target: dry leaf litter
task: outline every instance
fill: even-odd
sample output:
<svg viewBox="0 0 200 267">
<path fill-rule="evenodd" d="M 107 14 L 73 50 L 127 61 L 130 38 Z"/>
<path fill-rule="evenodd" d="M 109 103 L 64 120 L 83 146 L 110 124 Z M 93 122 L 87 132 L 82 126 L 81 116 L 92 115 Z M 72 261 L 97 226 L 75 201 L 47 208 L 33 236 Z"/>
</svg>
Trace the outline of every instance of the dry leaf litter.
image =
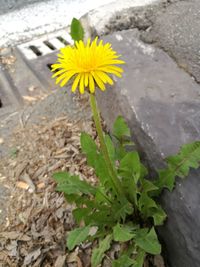
<svg viewBox="0 0 200 267">
<path fill-rule="evenodd" d="M 1 163 L 1 170 L 4 170 L 4 175 L 7 185 L 11 191 L 11 197 L 9 205 L 9 214 L 6 225 L 0 235 L 0 263 L 4 266 L 64 266 L 65 262 L 68 262 L 68 266 L 84 266 L 78 256 L 79 249 L 72 254 L 66 254 L 65 242 L 66 244 L 66 233 L 73 228 L 74 224 L 71 212 L 73 207 L 67 204 L 62 194 L 55 192 L 55 184 L 52 178 L 52 173 L 61 170 L 65 170 L 75 174 L 79 174 L 82 178 L 94 183 L 95 179 L 92 169 L 87 166 L 85 157 L 80 152 L 80 125 L 71 122 L 65 117 L 61 117 L 52 122 L 45 122 L 39 126 L 33 125 L 16 131 L 12 144 L 16 147 L 14 153 L 10 159 Z M 89 132 L 95 135 L 90 121 L 86 126 Z M 76 265 L 69 263 L 77 262 Z"/>
</svg>

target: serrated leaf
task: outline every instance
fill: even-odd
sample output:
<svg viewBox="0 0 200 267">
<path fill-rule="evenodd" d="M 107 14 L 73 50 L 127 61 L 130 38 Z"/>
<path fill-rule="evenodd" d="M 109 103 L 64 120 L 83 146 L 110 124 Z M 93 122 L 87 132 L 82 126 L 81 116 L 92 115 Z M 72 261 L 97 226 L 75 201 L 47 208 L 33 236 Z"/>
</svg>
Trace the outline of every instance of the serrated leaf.
<svg viewBox="0 0 200 267">
<path fill-rule="evenodd" d="M 100 263 L 101 265 L 101 263 L 103 259 L 105 254 L 104 254 L 110 247 L 112 239 L 112 235 L 108 235 L 106 238 L 99 242 L 99 244 L 98 248 L 95 248 L 92 253 L 91 262 L 92 267 L 97 267 Z"/>
<path fill-rule="evenodd" d="M 68 237 L 67 238 L 67 246 L 69 250 L 73 250 L 75 247 L 76 246 L 80 244 L 87 239 L 88 235 L 89 235 L 90 227 L 91 226 L 85 226 L 87 227 L 77 228 L 69 233 Z"/>
<path fill-rule="evenodd" d="M 151 228 L 151 229 L 148 233 L 148 229 L 142 229 L 136 230 L 136 236 L 134 237 L 134 241 L 137 246 L 144 250 L 144 251 L 153 255 L 157 255 L 161 253 L 161 246 L 158 240 L 157 235 L 154 229 L 155 228 Z"/>
<path fill-rule="evenodd" d="M 133 212 L 133 208 L 132 204 L 125 199 L 123 201 L 122 199 L 120 203 L 117 203 L 117 202 L 112 205 L 112 210 L 113 218 L 115 218 L 118 222 L 121 218 L 124 222 L 125 220 L 127 215 L 131 215 Z"/>
<path fill-rule="evenodd" d="M 112 141 L 109 135 L 105 135 L 105 138 L 104 138 L 108 152 L 110 158 L 113 163 L 115 159 L 115 149 Z"/>
<path fill-rule="evenodd" d="M 116 220 L 113 215 L 112 217 L 111 208 L 104 205 L 101 206 L 103 207 L 97 209 L 94 211 L 84 219 L 88 223 L 95 224 L 97 226 L 102 227 L 107 226 L 111 226 L 116 223 Z"/>
<path fill-rule="evenodd" d="M 68 194 L 64 193 L 64 195 L 68 203 L 76 203 L 76 204 L 78 207 L 83 205 L 84 204 L 88 202 L 88 195 L 72 194 Z"/>
<path fill-rule="evenodd" d="M 88 215 L 92 210 L 93 209 L 87 208 L 77 208 L 73 210 L 73 215 L 77 223 L 79 223 L 87 217 Z"/>
<path fill-rule="evenodd" d="M 120 256 L 116 261 L 115 259 L 112 263 L 112 267 L 128 267 L 133 266 L 133 265 L 135 261 L 132 259 L 127 255 L 124 255 Z"/>
<path fill-rule="evenodd" d="M 140 173 L 141 167 L 139 156 L 137 152 L 128 152 L 122 159 L 119 166 L 119 171 L 118 169 L 119 174 L 122 178 L 122 184 L 129 200 L 136 205 L 137 205 L 137 197 L 138 189 L 137 184 L 140 177 Z"/>
<path fill-rule="evenodd" d="M 106 188 L 108 191 L 111 187 L 112 189 L 112 186 L 110 174 L 105 163 L 105 161 L 102 155 L 103 154 L 98 154 L 96 158 L 95 167 L 94 166 L 95 172 L 95 173 L 99 179 L 101 186 Z"/>
<path fill-rule="evenodd" d="M 142 192 L 140 197 L 138 201 L 138 207 L 142 214 L 145 214 L 143 215 L 148 216 L 148 213 L 149 209 L 153 208 L 157 208 L 158 205 L 157 204 L 152 198 L 147 195 L 147 193 L 143 192 Z"/>
<path fill-rule="evenodd" d="M 95 164 L 96 162 L 98 149 L 96 144 L 89 134 L 85 133 L 82 133 L 80 138 L 82 151 L 86 154 L 88 164 L 92 167 L 95 168 Z"/>
<path fill-rule="evenodd" d="M 67 172 L 57 172 L 53 174 L 53 176 L 54 180 L 58 183 L 62 183 L 66 181 L 70 176 L 71 178 L 71 174 Z"/>
<path fill-rule="evenodd" d="M 156 226 L 158 226 L 163 224 L 167 216 L 165 212 L 161 207 L 161 206 L 158 205 L 156 209 L 154 211 L 154 208 L 152 212 L 151 210 L 151 214 L 148 215 L 152 217 L 153 217 L 155 227 Z"/>
<path fill-rule="evenodd" d="M 156 191 L 158 188 L 154 183 L 148 180 L 144 179 L 142 179 L 141 182 L 142 188 L 142 192 L 147 193 L 152 191 Z"/>
<path fill-rule="evenodd" d="M 108 195 L 107 197 L 106 190 L 104 187 L 101 187 L 99 186 L 97 191 L 95 197 L 96 202 L 100 204 L 103 203 L 107 203 L 108 205 L 112 203 L 113 201 Z"/>
<path fill-rule="evenodd" d="M 131 227 L 126 226 L 118 224 L 113 228 L 113 237 L 114 241 L 121 242 L 125 242 L 131 240 L 135 235 L 131 228 Z"/>
<path fill-rule="evenodd" d="M 141 163 L 140 176 L 141 179 L 147 176 L 148 175 L 148 171 L 146 167 Z"/>
<path fill-rule="evenodd" d="M 92 138 L 86 133 L 82 133 L 81 136 L 81 144 L 82 150 L 86 155 L 88 164 L 95 169 L 95 173 L 98 177 L 101 185 L 106 187 L 108 190 L 113 187 L 112 186 L 110 175 L 108 170 L 103 156 L 98 149 L 97 145 L 96 144 Z"/>
<path fill-rule="evenodd" d="M 140 249 L 137 253 L 137 255 L 134 261 L 133 267 L 143 267 L 144 262 L 146 254 L 145 251 L 144 251 Z"/>
<path fill-rule="evenodd" d="M 175 172 L 171 169 L 162 169 L 164 170 L 159 170 L 158 173 L 159 177 L 158 181 L 155 182 L 155 185 L 159 188 L 157 196 L 158 195 L 159 195 L 162 190 L 162 188 L 166 188 L 170 190 L 168 191 L 172 191 L 174 187 L 175 183 L 175 176 L 176 176 Z"/>
<path fill-rule="evenodd" d="M 189 173 L 190 168 L 192 168 L 196 169 L 199 167 L 200 159 L 200 141 L 197 141 L 192 143 L 183 145 L 177 155 L 168 157 L 167 159 L 168 165 L 169 163 L 169 168 L 174 170 L 177 176 L 181 177 L 182 178 L 188 175 Z"/>
<path fill-rule="evenodd" d="M 127 124 L 122 116 L 118 116 L 114 123 L 113 128 L 112 134 L 119 140 L 123 140 L 125 136 L 126 137 L 130 137 L 130 130 Z"/>
<path fill-rule="evenodd" d="M 94 195 L 96 192 L 96 188 L 84 181 L 81 181 L 79 177 L 75 175 L 72 175 L 72 177 L 69 173 L 65 172 L 59 172 L 54 174 L 53 175 L 53 176 L 57 183 L 58 183 L 56 189 L 58 191 L 63 192 L 67 194 L 90 194 Z"/>
<path fill-rule="evenodd" d="M 162 188 L 168 188 L 171 192 L 174 187 L 175 181 L 175 176 L 178 176 L 182 178 L 187 176 L 189 173 L 190 168 L 198 168 L 200 165 L 200 141 L 197 141 L 192 143 L 183 145 L 180 149 L 179 153 L 177 155 L 171 156 L 166 159 L 168 164 L 168 168 L 159 171 L 159 178 L 155 183 L 155 185 L 159 187 L 161 189 L 157 192 L 160 193 Z"/>
<path fill-rule="evenodd" d="M 138 153 L 135 151 L 132 152 L 128 152 L 122 160 L 121 160 L 119 168 L 119 172 L 121 176 L 126 177 L 134 178 L 136 184 L 140 176 L 140 171 L 141 167 L 140 160 Z"/>
<path fill-rule="evenodd" d="M 76 41 L 83 40 L 84 36 L 84 30 L 79 20 L 75 18 L 73 18 L 71 24 L 70 30 L 71 30 L 70 34 L 73 40 Z"/>
</svg>

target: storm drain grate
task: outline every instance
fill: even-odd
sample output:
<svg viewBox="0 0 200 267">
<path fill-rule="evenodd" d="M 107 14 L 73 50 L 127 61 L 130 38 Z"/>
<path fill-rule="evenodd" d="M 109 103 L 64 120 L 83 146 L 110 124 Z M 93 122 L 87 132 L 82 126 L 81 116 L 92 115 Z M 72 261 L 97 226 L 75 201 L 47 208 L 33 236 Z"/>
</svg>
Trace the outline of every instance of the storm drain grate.
<svg viewBox="0 0 200 267">
<path fill-rule="evenodd" d="M 19 49 L 25 57 L 26 59 L 31 60 L 35 59 L 39 57 L 47 55 L 58 50 L 67 45 L 69 45 L 73 44 L 73 41 L 70 35 L 67 31 L 61 30 L 63 31 L 60 31 L 55 34 L 50 34 L 37 39 L 20 45 L 18 47 Z"/>
<path fill-rule="evenodd" d="M 52 78 L 51 65 L 57 61 L 57 55 L 59 50 L 67 45 L 73 45 L 74 42 L 68 32 L 70 28 L 66 28 L 66 30 L 61 30 L 56 32 L 56 33 L 45 35 L 41 37 L 25 43 L 21 44 L 17 46 L 16 51 L 17 55 L 21 58 L 25 65 L 32 73 L 37 79 L 41 85 L 41 88 L 48 92 L 54 90 L 55 90 L 59 87 L 55 85 L 55 81 Z"/>
</svg>

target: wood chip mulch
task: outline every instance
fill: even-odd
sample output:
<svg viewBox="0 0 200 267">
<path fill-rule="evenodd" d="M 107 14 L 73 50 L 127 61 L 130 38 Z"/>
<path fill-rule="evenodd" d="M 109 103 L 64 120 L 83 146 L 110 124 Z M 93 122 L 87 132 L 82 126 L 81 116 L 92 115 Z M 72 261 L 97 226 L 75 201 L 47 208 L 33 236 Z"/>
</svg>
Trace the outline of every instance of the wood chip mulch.
<svg viewBox="0 0 200 267">
<path fill-rule="evenodd" d="M 82 124 L 70 122 L 66 117 L 61 117 L 53 121 L 45 122 L 38 126 L 34 125 L 16 131 L 11 142 L 13 148 L 11 157 L 1 162 L 0 170 L 2 170 L 1 177 L 5 178 L 5 185 L 11 193 L 7 220 L 0 234 L 0 266 L 46 266 L 63 267 L 67 261 L 68 266 L 76 266 L 80 267 L 84 266 L 81 259 L 78 256 L 78 250 L 72 253 L 66 253 L 66 233 L 73 228 L 74 223 L 71 211 L 73 207 L 67 204 L 62 194 L 55 192 L 55 184 L 52 178 L 53 173 L 61 170 L 80 175 L 82 179 L 90 180 L 93 184 L 95 181 L 93 170 L 86 165 L 86 159 L 80 152 L 80 131 L 85 130 L 95 136 L 95 133 L 92 128 L 92 122 Z"/>
</svg>

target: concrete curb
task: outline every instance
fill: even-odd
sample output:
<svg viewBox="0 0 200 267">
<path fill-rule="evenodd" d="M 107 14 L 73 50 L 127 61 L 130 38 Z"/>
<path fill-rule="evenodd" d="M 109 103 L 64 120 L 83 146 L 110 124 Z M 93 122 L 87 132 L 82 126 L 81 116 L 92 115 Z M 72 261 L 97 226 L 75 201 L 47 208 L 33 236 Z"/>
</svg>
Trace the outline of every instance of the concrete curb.
<svg viewBox="0 0 200 267">
<path fill-rule="evenodd" d="M 97 35 L 101 36 L 117 30 L 122 30 L 132 28 L 139 28 L 144 29 L 149 27 L 152 23 L 146 18 L 149 12 L 156 12 L 160 8 L 168 4 L 166 0 L 137 0 L 133 1 L 129 0 L 122 2 L 115 1 L 109 4 L 102 6 L 97 9 L 88 12 L 88 13 L 81 17 L 81 21 L 88 34 Z"/>
</svg>

